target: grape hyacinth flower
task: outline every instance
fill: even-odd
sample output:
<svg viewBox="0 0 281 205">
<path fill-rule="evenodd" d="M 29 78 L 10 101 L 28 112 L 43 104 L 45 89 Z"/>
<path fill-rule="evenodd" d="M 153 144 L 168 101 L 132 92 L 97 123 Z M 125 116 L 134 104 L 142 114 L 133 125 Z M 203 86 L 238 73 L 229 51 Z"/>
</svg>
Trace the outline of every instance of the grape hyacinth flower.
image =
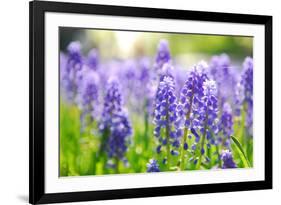
<svg viewBox="0 0 281 205">
<path fill-rule="evenodd" d="M 201 128 L 200 131 L 202 133 L 202 137 L 201 141 L 199 158 L 197 167 L 201 167 L 202 156 L 205 152 L 205 144 L 207 139 L 209 144 L 215 144 L 216 142 L 212 136 L 213 134 L 216 135 L 219 131 L 217 123 L 218 123 L 217 116 L 218 110 L 217 89 L 216 82 L 212 80 L 206 80 L 203 84 L 204 94 L 202 107 L 200 109 L 200 113 L 198 118 L 201 124 Z M 207 148 L 209 148 L 208 144 Z"/>
<path fill-rule="evenodd" d="M 98 52 L 96 49 L 91 49 L 88 54 L 87 60 L 87 64 L 89 68 L 93 70 L 97 70 L 98 65 L 99 61 L 99 57 Z"/>
<path fill-rule="evenodd" d="M 178 148 L 180 143 L 179 142 L 179 138 L 182 134 L 182 130 L 178 126 L 178 116 L 176 108 L 177 108 L 177 99 L 175 95 L 175 83 L 173 78 L 169 76 L 165 76 L 162 81 L 160 81 L 158 89 L 156 94 L 154 119 L 155 127 L 154 134 L 158 139 L 160 143 L 156 150 L 158 154 L 162 151 L 162 147 L 166 147 L 167 165 L 169 169 L 170 162 L 170 155 L 177 155 L 177 152 L 174 151 L 173 148 Z M 161 131 L 164 131 L 164 136 L 161 135 Z M 172 149 L 171 144 L 173 147 Z"/>
<path fill-rule="evenodd" d="M 136 88 L 137 74 L 137 70 L 138 72 L 136 61 L 132 60 L 128 60 L 123 62 L 122 63 L 120 69 L 119 75 L 120 79 L 123 79 L 120 82 L 122 85 L 123 90 L 122 90 L 124 98 L 129 100 L 127 102 L 128 105 L 133 104 L 135 103 L 133 102 L 135 98 L 131 97 L 134 96 Z"/>
<path fill-rule="evenodd" d="M 147 162 L 147 172 L 160 172 L 159 166 L 156 160 L 152 159 L 150 159 L 148 164 Z"/>
<path fill-rule="evenodd" d="M 125 73 L 124 86 L 125 87 L 129 89 L 128 93 L 131 97 L 126 97 L 130 99 L 129 104 L 129 108 L 133 109 L 133 111 L 138 112 L 141 116 L 142 114 L 146 115 L 151 114 L 153 102 L 153 98 L 155 94 L 155 90 L 153 86 L 152 85 L 152 75 L 150 67 L 150 59 L 146 57 L 142 57 L 144 58 L 138 59 L 134 62 L 130 62 L 131 66 L 128 66 L 128 62 L 126 67 L 125 68 Z"/>
<path fill-rule="evenodd" d="M 242 80 L 242 85 L 244 85 L 245 91 L 245 100 L 248 101 L 252 101 L 253 93 L 253 59 L 249 57 L 247 57 L 244 61 L 243 65 L 243 69 Z"/>
<path fill-rule="evenodd" d="M 77 71 L 82 69 L 83 63 L 83 58 L 81 49 L 81 45 L 80 42 L 76 41 L 74 41 L 69 44 L 67 48 L 67 53 L 68 57 L 67 68 L 68 72 L 77 72 Z"/>
<path fill-rule="evenodd" d="M 173 72 L 171 73 L 175 76 L 176 90 L 176 95 L 179 96 L 180 96 L 180 94 L 181 90 L 185 83 L 188 76 L 187 77 L 187 73 L 186 68 L 182 67 L 178 65 L 175 65 L 175 68 Z"/>
<path fill-rule="evenodd" d="M 99 82 L 99 77 L 95 72 L 91 70 L 85 73 L 84 72 L 83 80 L 79 85 L 78 91 L 79 101 L 80 106 L 82 111 L 81 114 L 82 130 L 81 128 L 82 132 L 86 126 L 92 122 L 97 114 L 97 108 L 99 101 L 99 86 L 98 88 Z M 89 121 L 87 121 L 87 116 L 89 116 Z"/>
<path fill-rule="evenodd" d="M 216 55 L 211 58 L 210 65 L 210 74 L 216 79 L 220 78 L 221 74 L 222 74 L 221 71 L 223 68 L 226 68 L 230 66 L 230 60 L 229 56 L 225 54 L 220 54 L 222 55 Z"/>
<path fill-rule="evenodd" d="M 102 114 L 104 119 L 106 119 L 110 118 L 110 115 L 119 113 L 122 111 L 123 99 L 120 91 L 121 91 L 119 83 L 116 79 L 112 78 L 108 80 L 107 88 L 106 89 L 106 93 L 104 99 L 104 103 L 103 114 Z"/>
<path fill-rule="evenodd" d="M 241 105 L 243 104 L 245 96 L 244 93 L 244 87 L 241 83 L 241 80 L 239 80 L 239 81 L 235 87 L 234 98 L 235 99 L 234 102 L 235 113 L 234 111 L 235 116 L 240 116 L 241 114 Z"/>
<path fill-rule="evenodd" d="M 217 84 L 218 99 L 219 101 L 218 105 L 220 109 L 222 109 L 225 102 L 233 102 L 234 98 L 233 93 L 235 92 L 235 88 L 237 84 L 238 78 L 238 76 L 237 69 L 234 69 L 231 65 L 230 59 L 228 55 L 224 54 L 220 54 L 222 55 L 212 57 L 210 64 L 210 73 Z"/>
<path fill-rule="evenodd" d="M 105 135 L 101 147 L 103 150 L 106 144 L 107 149 L 108 157 L 115 160 L 115 164 L 116 172 L 118 172 L 118 165 L 120 160 L 124 160 L 124 156 L 127 149 L 127 145 L 129 142 L 129 138 L 132 134 L 132 128 L 126 112 L 123 108 L 123 104 L 120 86 L 116 79 L 110 79 L 109 81 L 104 100 L 104 105 L 101 122 L 99 126 L 100 132 L 104 134 L 108 134 L 106 137 Z"/>
<path fill-rule="evenodd" d="M 171 60 L 169 45 L 168 41 L 163 39 L 159 42 L 158 46 L 157 51 L 155 62 L 156 71 L 157 70 L 159 71 L 165 63 L 169 63 Z"/>
<path fill-rule="evenodd" d="M 120 77 L 120 72 L 122 69 L 122 65 L 123 65 L 120 61 L 114 60 L 110 60 L 112 61 L 107 61 L 102 64 L 99 64 L 99 68 L 95 71 L 98 73 L 100 80 L 100 82 L 101 92 L 104 97 L 106 90 L 106 89 L 108 85 L 108 80 L 112 77 L 110 76 L 115 76 L 121 78 L 119 79 L 123 79 Z M 124 94 L 123 92 L 123 96 L 124 98 Z"/>
<path fill-rule="evenodd" d="M 146 150 L 148 149 L 149 141 L 150 121 L 152 120 L 154 109 L 153 103 L 157 88 L 157 84 L 154 80 L 155 75 L 152 71 L 151 66 L 151 61 L 152 60 L 147 57 L 143 57 L 137 60 L 137 70 L 134 83 L 132 84 L 135 86 L 131 86 L 133 89 L 131 94 L 135 96 L 131 98 L 131 105 L 129 108 L 134 111 L 132 112 L 137 112 L 137 114 L 143 118 L 144 126 L 143 138 L 144 142 L 144 149 Z"/>
<path fill-rule="evenodd" d="M 81 45 L 78 41 L 74 41 L 69 44 L 67 48 L 67 52 L 65 66 L 60 68 L 64 70 L 61 72 L 62 86 L 63 84 L 64 91 L 67 98 L 66 100 L 69 102 L 75 102 L 75 100 L 77 93 L 78 85 L 77 74 L 82 68 L 84 64 L 83 58 L 81 50 Z M 62 57 L 61 60 L 63 60 Z"/>
<path fill-rule="evenodd" d="M 164 63 L 162 67 L 159 71 L 158 74 L 160 78 L 160 81 L 162 81 L 164 77 L 167 77 L 168 76 L 174 79 L 175 79 L 175 73 L 174 73 L 175 71 L 174 66 L 171 65 L 171 63 Z"/>
<path fill-rule="evenodd" d="M 127 143 L 129 143 L 129 141 L 128 137 L 132 135 L 132 130 L 131 125 L 129 121 L 128 116 L 126 112 L 122 112 L 113 116 L 112 117 L 110 132 L 111 132 L 110 135 L 108 143 L 109 147 L 108 154 L 110 158 L 114 158 L 123 159 L 124 155 L 127 150 Z"/>
<path fill-rule="evenodd" d="M 228 104 L 230 103 L 224 103 L 222 112 L 220 120 L 220 124 L 219 128 L 222 133 L 222 139 L 220 136 L 219 140 L 225 147 L 229 148 L 230 144 L 230 138 L 233 133 L 233 123 L 232 110 L 230 105 Z"/>
<path fill-rule="evenodd" d="M 180 167 L 182 171 L 185 165 L 185 161 L 184 157 L 185 155 L 185 151 L 188 149 L 187 138 L 190 132 L 195 136 L 195 143 L 199 142 L 200 138 L 196 131 L 199 127 L 200 124 L 198 119 L 199 115 L 199 111 L 203 104 L 202 99 L 204 95 L 203 84 L 207 79 L 207 75 L 204 69 L 205 67 L 203 63 L 200 63 L 192 69 L 192 70 L 189 74 L 187 79 L 181 91 L 179 101 L 178 112 L 183 122 L 184 126 L 184 132 L 181 145 L 181 152 Z M 192 147 L 195 148 L 197 144 L 193 144 Z"/>
<path fill-rule="evenodd" d="M 244 86 L 244 98 L 247 116 L 246 119 L 246 127 L 248 128 L 249 134 L 252 134 L 253 115 L 253 59 L 249 57 L 247 57 L 244 62 L 243 65 L 244 71 L 243 69 L 242 80 L 241 84 Z"/>
<path fill-rule="evenodd" d="M 223 150 L 221 155 L 221 159 L 223 163 L 222 168 L 222 169 L 233 168 L 237 168 L 237 166 L 233 159 L 232 153 L 228 150 Z"/>
<path fill-rule="evenodd" d="M 246 128 L 247 126 L 247 131 L 249 135 L 252 135 L 253 115 L 253 62 L 252 58 L 248 57 L 244 60 L 243 66 L 243 70 L 241 75 L 240 80 L 236 87 L 235 94 L 235 114 L 236 116 L 240 116 L 243 118 L 240 120 L 245 121 L 245 124 Z M 246 114 L 246 116 L 243 115 L 244 111 Z"/>
</svg>

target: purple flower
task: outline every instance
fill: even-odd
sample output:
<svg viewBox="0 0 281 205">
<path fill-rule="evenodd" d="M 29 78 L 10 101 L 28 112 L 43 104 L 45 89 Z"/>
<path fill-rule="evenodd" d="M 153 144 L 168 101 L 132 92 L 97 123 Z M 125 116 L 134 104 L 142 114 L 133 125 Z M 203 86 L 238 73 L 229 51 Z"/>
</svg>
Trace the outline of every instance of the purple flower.
<svg viewBox="0 0 281 205">
<path fill-rule="evenodd" d="M 225 54 L 222 54 L 218 56 L 217 55 L 212 57 L 210 63 L 210 72 L 212 76 L 217 79 L 218 78 L 220 78 L 221 73 L 221 69 L 224 68 L 229 67 L 230 65 L 230 60 L 229 56 Z"/>
<path fill-rule="evenodd" d="M 123 159 L 124 155 L 127 150 L 127 146 L 129 142 L 129 138 L 132 134 L 132 129 L 127 115 L 125 112 L 121 112 L 121 113 L 113 115 L 112 116 L 110 124 L 111 124 L 110 130 L 110 134 L 108 142 L 108 155 L 110 158 L 114 158 Z"/>
<path fill-rule="evenodd" d="M 244 60 L 243 67 L 242 81 L 241 83 L 244 87 L 244 91 L 246 106 L 247 111 L 246 109 L 247 116 L 246 121 L 246 125 L 250 134 L 252 133 L 253 115 L 253 62 L 252 58 L 248 57 Z"/>
<path fill-rule="evenodd" d="M 168 41 L 163 39 L 163 40 L 160 41 L 158 45 L 156 57 L 155 62 L 156 60 L 156 68 L 157 70 L 162 68 L 162 66 L 166 63 L 170 62 L 171 58 L 170 53 Z"/>
<path fill-rule="evenodd" d="M 181 90 L 178 108 L 177 106 L 179 117 L 180 115 L 181 119 L 183 125 L 186 130 L 191 130 L 191 131 L 196 138 L 199 139 L 199 135 L 196 133 L 195 129 L 199 128 L 200 124 L 198 120 L 200 108 L 201 108 L 203 104 L 202 99 L 204 95 L 203 84 L 207 78 L 207 77 L 206 73 L 202 69 L 201 65 L 196 65 L 193 69 L 188 75 L 187 79 L 184 85 Z"/>
<path fill-rule="evenodd" d="M 179 96 L 182 88 L 184 85 L 188 76 L 187 73 L 186 68 L 184 68 L 178 65 L 176 65 L 174 70 L 173 73 L 173 74 L 175 78 L 176 88 L 176 92 L 177 96 Z"/>
<path fill-rule="evenodd" d="M 204 94 L 202 107 L 200 109 L 199 120 L 200 120 L 202 124 L 201 125 L 202 129 L 200 130 L 201 132 L 206 134 L 207 138 L 213 134 L 211 133 L 217 134 L 219 130 L 218 131 L 217 122 L 218 104 L 217 95 L 217 91 L 216 82 L 212 80 L 206 80 L 203 84 Z"/>
<path fill-rule="evenodd" d="M 188 75 L 186 82 L 181 90 L 179 102 L 178 110 L 184 130 L 185 135 L 183 136 L 182 145 L 182 152 L 188 149 L 188 145 L 186 141 L 188 133 L 190 132 L 189 138 L 193 136 L 195 137 L 195 142 L 191 146 L 191 150 L 193 150 L 193 153 L 196 154 L 197 145 L 201 140 L 200 134 L 205 134 L 209 135 L 207 128 L 205 132 L 205 123 L 210 119 L 205 120 L 206 111 L 209 112 L 204 108 L 210 104 L 205 102 L 208 95 L 208 101 L 212 101 L 215 106 L 214 97 L 214 85 L 208 81 L 208 77 L 206 72 L 207 64 L 203 62 L 201 62 L 195 66 Z M 182 156 L 181 163 L 181 169 L 184 169 L 184 159 Z M 204 155 L 205 151 L 202 147 L 200 152 Z M 196 157 L 192 157 L 192 161 L 196 159 Z M 209 118 L 209 114 L 207 117 Z"/>
<path fill-rule="evenodd" d="M 219 130 L 218 129 L 218 124 L 217 126 L 218 121 L 217 117 L 218 109 L 217 103 L 218 103 L 216 95 L 217 95 L 217 91 L 216 82 L 212 80 L 206 80 L 203 84 L 203 91 L 204 95 L 202 99 L 202 105 L 200 108 L 198 120 L 199 122 L 199 128 L 201 135 L 202 133 L 202 138 L 200 142 L 200 148 L 199 161 L 197 165 L 200 167 L 201 165 L 202 156 L 203 156 L 205 152 L 204 148 L 206 144 L 208 149 L 209 148 L 208 144 L 215 144 L 217 143 L 212 135 L 216 136 Z"/>
<path fill-rule="evenodd" d="M 68 72 L 72 72 L 70 71 L 72 70 L 76 71 L 81 69 L 83 65 L 83 58 L 81 50 L 81 46 L 80 42 L 76 41 L 74 41 L 70 43 L 67 48 L 68 59 L 67 66 Z"/>
<path fill-rule="evenodd" d="M 244 91 L 244 87 L 241 83 L 241 80 L 240 80 L 235 87 L 234 98 L 234 102 L 235 114 L 236 116 L 240 116 L 241 112 L 241 107 L 243 103 L 245 98 Z"/>
<path fill-rule="evenodd" d="M 222 133 L 223 137 L 223 139 L 221 139 L 223 142 L 224 146 L 229 147 L 230 143 L 230 137 L 233 133 L 233 123 L 232 110 L 229 104 L 228 103 L 224 103 L 222 112 L 220 120 L 220 129 Z"/>
<path fill-rule="evenodd" d="M 124 155 L 127 150 L 127 145 L 129 142 L 129 138 L 132 134 L 132 129 L 127 114 L 123 108 L 123 103 L 122 99 L 121 90 L 118 81 L 115 79 L 110 79 L 107 87 L 106 94 L 104 100 L 104 105 L 101 122 L 100 121 L 99 128 L 102 133 L 108 133 L 107 149 L 108 155 L 110 158 L 114 158 L 123 159 Z"/>
<path fill-rule="evenodd" d="M 149 59 L 147 58 L 141 58 L 138 63 L 139 63 L 139 71 L 140 69 L 139 76 L 139 81 L 143 83 L 146 83 L 150 81 L 151 77 L 152 73 L 151 75 L 150 68 L 151 64 Z"/>
<path fill-rule="evenodd" d="M 120 90 L 121 92 L 121 89 L 119 83 L 116 79 L 112 78 L 108 80 L 108 82 L 104 99 L 103 116 L 104 117 L 109 117 L 111 116 L 109 115 L 121 113 L 123 104 L 123 100 Z"/>
<path fill-rule="evenodd" d="M 93 106 L 95 104 L 91 104 L 94 102 L 98 100 L 98 93 L 99 77 L 96 73 L 92 71 L 89 71 L 85 73 L 84 74 L 83 80 L 79 86 L 79 93 L 81 97 L 80 101 L 83 108 L 89 105 Z"/>
<path fill-rule="evenodd" d="M 129 108 L 133 108 L 138 114 L 143 114 L 149 116 L 151 116 L 153 112 L 153 103 L 157 87 L 156 83 L 154 83 L 154 79 L 153 78 L 155 77 L 152 72 L 150 59 L 145 57 L 142 58 L 137 60 L 136 65 L 134 68 L 134 79 L 129 86 L 125 86 L 130 90 L 130 94 L 134 96 L 130 98 L 130 103 L 131 107 Z"/>
<path fill-rule="evenodd" d="M 253 62 L 252 58 L 248 57 L 244 60 L 243 66 L 243 70 L 241 76 L 240 82 L 237 84 L 236 89 L 235 95 L 236 99 L 235 104 L 236 102 L 236 115 L 240 115 L 241 113 L 241 108 L 242 110 L 243 108 L 246 113 L 246 120 L 245 124 L 247 128 L 248 134 L 252 135 L 253 115 Z"/>
<path fill-rule="evenodd" d="M 237 69 L 234 69 L 231 65 L 229 56 L 225 54 L 221 54 L 220 56 L 215 56 L 211 59 L 210 66 L 210 73 L 213 78 L 217 83 L 218 94 L 219 100 L 219 106 L 221 110 L 222 108 L 224 103 L 227 102 L 233 102 L 234 98 L 233 94 L 235 91 L 235 87 L 237 83 L 238 79 L 238 76 Z"/>
<path fill-rule="evenodd" d="M 78 73 L 82 70 L 84 63 L 83 57 L 81 51 L 81 45 L 79 42 L 75 41 L 69 44 L 67 48 L 67 52 L 66 56 L 61 55 L 60 57 L 61 63 L 60 62 L 61 70 L 61 84 L 63 88 L 63 92 L 65 93 L 66 99 L 67 101 L 72 103 L 75 102 L 78 89 L 79 78 L 77 74 Z"/>
<path fill-rule="evenodd" d="M 147 172 L 160 172 L 159 166 L 156 160 L 152 159 L 150 159 L 148 164 L 147 162 Z"/>
<path fill-rule="evenodd" d="M 121 62 L 120 68 L 119 66 L 120 71 L 118 71 L 118 75 L 121 80 L 120 81 L 121 85 L 122 83 L 123 90 L 122 90 L 124 98 L 128 99 L 128 103 L 131 104 L 135 103 L 130 101 L 134 101 L 135 98 L 131 97 L 131 96 L 135 94 L 137 78 L 138 77 L 137 74 L 138 68 L 137 70 L 137 65 L 136 61 L 132 60 L 126 60 L 128 61 Z"/>
<path fill-rule="evenodd" d="M 177 110 L 177 99 L 175 95 L 175 86 L 174 79 L 169 76 L 165 76 L 162 81 L 160 81 L 158 89 L 156 94 L 155 105 L 154 120 L 155 126 L 154 135 L 158 138 L 161 145 L 166 146 L 168 150 L 171 143 L 175 148 L 180 143 L 177 143 L 183 132 L 178 128 L 178 122 L 179 120 Z M 161 137 L 161 130 L 165 130 L 165 135 Z M 170 152 L 169 150 L 166 151 Z"/>
<path fill-rule="evenodd" d="M 170 76 L 168 77 L 174 78 L 175 76 L 174 74 L 175 70 L 174 72 L 174 67 L 170 64 L 172 63 L 164 63 L 162 67 L 158 72 L 158 74 L 160 77 L 160 81 L 162 81 L 164 77 Z"/>
<path fill-rule="evenodd" d="M 243 66 L 243 70 L 241 83 L 244 87 L 245 99 L 247 101 L 252 101 L 253 93 L 253 59 L 249 57 L 247 57 L 244 61 Z"/>
<path fill-rule="evenodd" d="M 99 61 L 98 51 L 95 49 L 93 49 L 89 51 L 87 59 L 87 64 L 89 68 L 93 70 L 97 70 L 98 65 Z"/>
<path fill-rule="evenodd" d="M 85 73 L 84 74 L 83 79 L 79 85 L 78 89 L 78 93 L 79 99 L 78 101 L 82 110 L 81 117 L 82 124 L 83 126 L 82 131 L 86 125 L 87 127 L 86 116 L 90 116 L 90 124 L 94 119 L 96 115 L 97 117 L 97 111 L 98 111 L 97 107 L 99 103 L 98 96 L 99 98 L 99 77 L 95 72 L 91 70 Z"/>
<path fill-rule="evenodd" d="M 233 168 L 237 168 L 237 166 L 233 159 L 232 153 L 228 150 L 223 150 L 221 155 L 221 159 L 223 163 L 222 168 L 222 169 Z"/>
<path fill-rule="evenodd" d="M 203 83 L 207 80 L 207 76 L 203 69 L 202 71 L 200 65 L 194 67 L 192 71 L 190 72 L 186 81 L 182 89 L 181 90 L 180 97 L 179 101 L 181 110 L 183 111 L 179 113 L 185 118 L 185 126 L 189 128 L 193 126 L 191 126 L 191 121 L 196 118 L 196 114 L 197 116 L 199 110 L 202 105 L 202 99 L 204 95 Z"/>
</svg>

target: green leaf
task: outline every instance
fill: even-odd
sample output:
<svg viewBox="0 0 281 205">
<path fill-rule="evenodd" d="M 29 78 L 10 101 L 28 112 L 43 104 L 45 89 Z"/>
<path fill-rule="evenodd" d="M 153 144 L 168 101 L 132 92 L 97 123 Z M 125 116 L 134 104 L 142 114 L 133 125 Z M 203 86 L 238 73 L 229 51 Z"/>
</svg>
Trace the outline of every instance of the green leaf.
<svg viewBox="0 0 281 205">
<path fill-rule="evenodd" d="M 251 165 L 242 147 L 242 146 L 238 140 L 233 136 L 231 136 L 231 138 L 235 145 L 239 153 L 239 155 L 245 167 L 247 168 L 251 167 Z"/>
</svg>

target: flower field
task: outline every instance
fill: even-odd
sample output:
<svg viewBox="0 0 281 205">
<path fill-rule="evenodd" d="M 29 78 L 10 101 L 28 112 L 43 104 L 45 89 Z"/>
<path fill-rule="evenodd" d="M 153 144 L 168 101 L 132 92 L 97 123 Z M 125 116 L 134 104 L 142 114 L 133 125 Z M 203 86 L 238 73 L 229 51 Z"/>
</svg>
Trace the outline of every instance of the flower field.
<svg viewBox="0 0 281 205">
<path fill-rule="evenodd" d="M 191 66 L 178 63 L 170 48 L 172 44 L 169 40 L 159 39 L 152 55 L 143 54 L 122 58 L 103 58 L 98 47 L 94 47 L 85 52 L 82 43 L 76 40 L 69 41 L 65 50 L 60 53 L 60 176 L 74 176 L 176 171 L 240 168 L 248 168 L 253 167 L 253 62 L 252 56 L 244 56 L 241 61 L 234 64 L 227 53 L 217 53 L 201 60 Z"/>
</svg>

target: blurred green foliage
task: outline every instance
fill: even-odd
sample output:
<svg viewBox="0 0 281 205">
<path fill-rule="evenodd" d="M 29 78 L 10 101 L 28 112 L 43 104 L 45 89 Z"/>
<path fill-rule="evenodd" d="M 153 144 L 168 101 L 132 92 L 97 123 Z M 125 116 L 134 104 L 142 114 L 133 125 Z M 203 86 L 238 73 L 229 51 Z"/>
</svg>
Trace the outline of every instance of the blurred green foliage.
<svg viewBox="0 0 281 205">
<path fill-rule="evenodd" d="M 160 39 L 167 39 L 169 42 L 172 56 L 187 54 L 194 54 L 201 55 L 203 54 L 209 56 L 223 53 L 227 53 L 232 59 L 242 61 L 240 60 L 246 56 L 252 56 L 253 41 L 253 37 L 241 36 L 196 34 L 170 33 L 142 32 L 120 31 L 101 30 L 89 29 L 82 29 L 60 28 L 60 46 L 61 50 L 66 50 L 67 43 L 74 39 L 78 40 L 82 43 L 85 54 L 92 48 L 98 48 L 102 58 L 125 57 L 122 54 L 122 50 L 126 43 L 132 43 L 130 52 L 129 52 L 124 55 L 131 55 L 128 57 L 145 55 L 154 56 Z M 118 37 L 124 35 L 124 40 Z M 134 38 L 134 41 L 130 41 L 130 38 Z"/>
</svg>

